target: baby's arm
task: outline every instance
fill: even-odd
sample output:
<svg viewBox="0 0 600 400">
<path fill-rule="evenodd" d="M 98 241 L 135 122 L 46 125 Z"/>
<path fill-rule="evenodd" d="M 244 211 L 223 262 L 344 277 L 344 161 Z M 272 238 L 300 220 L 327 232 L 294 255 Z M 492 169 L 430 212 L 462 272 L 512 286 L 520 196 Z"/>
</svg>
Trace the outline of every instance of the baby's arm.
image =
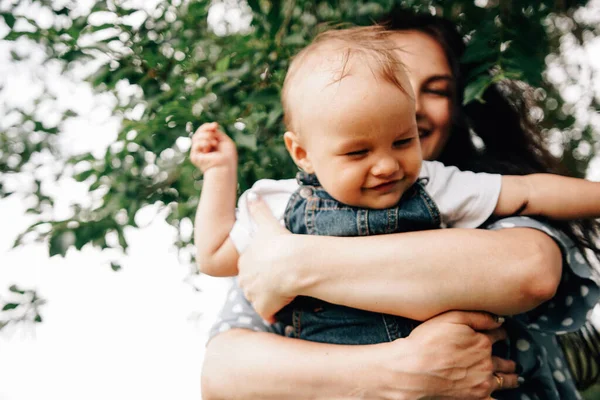
<svg viewBox="0 0 600 400">
<path fill-rule="evenodd" d="M 235 222 L 235 208 L 237 181 L 237 153 L 234 142 L 225 134 L 218 129 L 218 124 L 214 122 L 201 125 L 193 136 L 190 157 L 192 163 L 204 173 L 202 191 L 195 219 L 195 242 L 197 251 L 196 258 L 200 272 L 213 276 L 232 276 L 237 275 L 237 268 L 238 252 L 229 238 L 229 234 Z"/>
<path fill-rule="evenodd" d="M 540 215 L 555 219 L 565 220 L 583 218 L 600 218 L 600 183 L 580 179 L 549 174 L 532 174 L 523 176 L 503 176 L 500 194 L 494 213 L 499 216 L 504 216 L 517 214 L 526 215 Z"/>
</svg>

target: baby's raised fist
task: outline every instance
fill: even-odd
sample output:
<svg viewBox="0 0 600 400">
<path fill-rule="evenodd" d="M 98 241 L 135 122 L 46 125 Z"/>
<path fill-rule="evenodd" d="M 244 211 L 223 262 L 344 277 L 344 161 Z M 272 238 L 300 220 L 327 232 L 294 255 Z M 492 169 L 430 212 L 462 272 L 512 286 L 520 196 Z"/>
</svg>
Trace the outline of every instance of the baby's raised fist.
<svg viewBox="0 0 600 400">
<path fill-rule="evenodd" d="M 221 166 L 231 167 L 235 168 L 237 163 L 237 153 L 235 143 L 223 132 L 219 129 L 219 125 L 215 122 L 202 124 L 197 130 L 192 137 L 192 144 L 190 152 L 190 160 L 195 166 L 204 172 L 211 168 Z"/>
</svg>

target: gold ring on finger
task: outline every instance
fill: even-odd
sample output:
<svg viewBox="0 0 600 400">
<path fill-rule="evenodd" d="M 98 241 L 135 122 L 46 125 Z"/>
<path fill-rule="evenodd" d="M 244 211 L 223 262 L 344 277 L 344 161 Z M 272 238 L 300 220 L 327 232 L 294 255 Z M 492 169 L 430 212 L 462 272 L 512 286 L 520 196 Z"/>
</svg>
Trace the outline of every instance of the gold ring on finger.
<svg viewBox="0 0 600 400">
<path fill-rule="evenodd" d="M 493 373 L 494 377 L 495 377 L 498 384 L 498 389 L 502 389 L 503 388 L 504 378 L 503 376 Z"/>
</svg>

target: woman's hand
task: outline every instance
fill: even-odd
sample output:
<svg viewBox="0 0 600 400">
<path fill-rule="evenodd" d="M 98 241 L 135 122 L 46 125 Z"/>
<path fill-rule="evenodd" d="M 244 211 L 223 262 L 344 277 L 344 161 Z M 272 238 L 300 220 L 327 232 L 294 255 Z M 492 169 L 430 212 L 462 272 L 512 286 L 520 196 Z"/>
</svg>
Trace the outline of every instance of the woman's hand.
<svg viewBox="0 0 600 400">
<path fill-rule="evenodd" d="M 249 202 L 249 206 L 252 217 L 257 226 L 257 233 L 247 248 L 241 255 L 238 262 L 238 282 L 243 291 L 245 296 L 259 315 L 268 322 L 274 322 L 274 315 L 294 299 L 295 294 L 291 293 L 294 286 L 294 274 L 289 264 L 297 257 L 292 253 L 296 248 L 294 240 L 295 236 L 283 227 L 271 213 L 269 208 L 259 197 Z"/>
<path fill-rule="evenodd" d="M 468 399 L 491 399 L 490 394 L 499 389 L 510 389 L 518 386 L 515 362 L 492 356 L 492 344 L 506 338 L 506 333 L 501 327 L 501 322 L 487 313 L 451 311 L 432 318 L 419 326 L 405 339 L 399 339 L 407 344 L 401 348 L 394 346 L 394 342 L 389 344 L 389 356 L 386 362 L 388 372 L 392 366 L 392 381 L 394 375 L 402 376 L 409 372 L 415 379 L 407 382 L 416 392 L 420 392 L 423 388 L 434 389 L 436 393 L 422 393 L 423 398 Z M 411 360 L 411 371 L 406 371 L 407 357 Z M 502 388 L 498 387 L 502 381 Z"/>
</svg>

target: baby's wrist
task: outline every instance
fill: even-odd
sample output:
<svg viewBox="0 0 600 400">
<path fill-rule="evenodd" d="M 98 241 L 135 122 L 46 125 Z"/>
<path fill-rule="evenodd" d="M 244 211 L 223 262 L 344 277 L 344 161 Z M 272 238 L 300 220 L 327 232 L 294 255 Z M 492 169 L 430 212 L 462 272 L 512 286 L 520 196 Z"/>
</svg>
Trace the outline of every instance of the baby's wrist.
<svg viewBox="0 0 600 400">
<path fill-rule="evenodd" d="M 203 171 L 204 179 L 210 179 L 214 176 L 219 179 L 223 179 L 231 176 L 236 177 L 237 175 L 237 164 L 228 165 L 230 164 L 221 164 L 219 165 L 214 165 L 207 168 Z"/>
</svg>

